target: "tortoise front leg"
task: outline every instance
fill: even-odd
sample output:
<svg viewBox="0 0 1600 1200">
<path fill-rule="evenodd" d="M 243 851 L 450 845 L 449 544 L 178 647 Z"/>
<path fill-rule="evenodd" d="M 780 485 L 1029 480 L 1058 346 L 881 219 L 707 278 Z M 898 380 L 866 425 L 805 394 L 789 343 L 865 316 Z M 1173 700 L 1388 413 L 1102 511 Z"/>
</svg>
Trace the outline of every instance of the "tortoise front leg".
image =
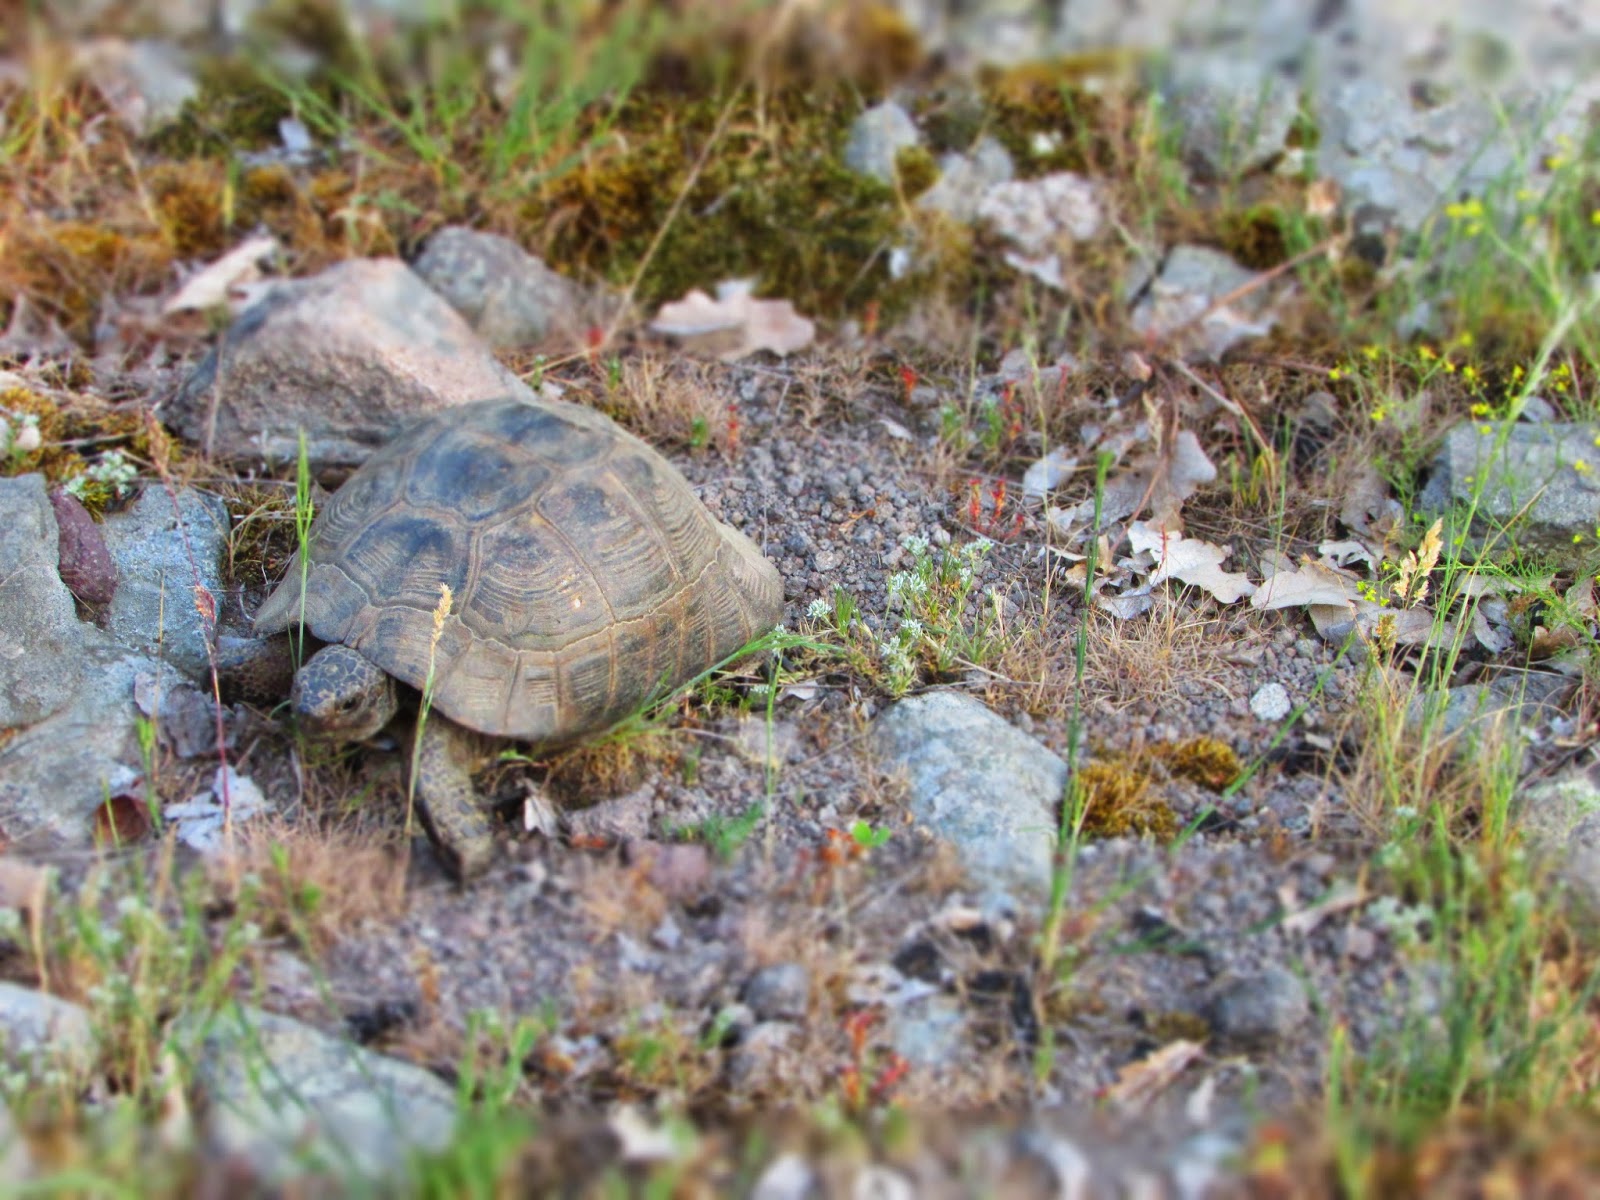
<svg viewBox="0 0 1600 1200">
<path fill-rule="evenodd" d="M 415 756 L 414 796 L 418 814 L 434 847 L 452 877 L 465 883 L 487 869 L 493 854 L 493 831 L 491 819 L 473 784 L 472 772 L 485 756 L 482 738 L 435 712 L 427 715 Z"/>
</svg>

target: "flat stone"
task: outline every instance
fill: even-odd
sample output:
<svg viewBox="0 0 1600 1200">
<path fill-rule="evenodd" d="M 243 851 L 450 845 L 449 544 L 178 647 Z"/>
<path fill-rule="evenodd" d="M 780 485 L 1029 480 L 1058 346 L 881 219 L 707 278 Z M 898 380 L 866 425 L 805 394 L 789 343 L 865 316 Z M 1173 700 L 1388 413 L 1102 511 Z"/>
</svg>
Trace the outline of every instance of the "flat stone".
<svg viewBox="0 0 1600 1200">
<path fill-rule="evenodd" d="M 863 111 L 852 124 L 843 153 L 843 161 L 852 170 L 890 185 L 896 181 L 896 156 L 903 149 L 920 144 L 921 136 L 913 120 L 903 107 L 891 101 L 886 101 Z"/>
<path fill-rule="evenodd" d="M 203 1099 L 205 1141 L 220 1156 L 244 1162 L 264 1181 L 281 1184 L 313 1173 L 361 1183 L 396 1185 L 405 1178 L 413 1155 L 443 1150 L 454 1137 L 457 1116 L 454 1090 L 432 1073 L 416 1065 L 369 1051 L 283 1016 L 234 1005 L 203 1026 L 194 1022 L 194 1079 Z"/>
<path fill-rule="evenodd" d="M 73 598 L 58 573 L 59 531 L 42 475 L 32 474 L 0 479 L 0 728 L 31 725 L 66 707 L 82 679 L 82 652 L 86 627 L 77 618 Z"/>
<path fill-rule="evenodd" d="M 944 213 L 957 221 L 967 223 L 975 219 L 984 198 L 991 188 L 1011 181 L 1015 174 L 1015 166 L 1009 153 L 997 139 L 985 135 L 969 154 L 949 153 L 940 159 L 940 177 L 915 201 L 920 209 Z"/>
<path fill-rule="evenodd" d="M 181 434 L 215 457 L 282 464 L 296 461 L 302 428 L 313 467 L 357 465 L 404 426 L 425 415 L 477 399 L 529 393 L 476 336 L 463 318 L 399 259 L 371 259 L 342 262 L 314 277 L 278 284 L 245 310 L 182 386 L 164 416 Z"/>
<path fill-rule="evenodd" d="M 1217 302 L 1257 279 L 1257 275 L 1217 249 L 1195 245 L 1181 245 L 1173 247 L 1129 315 L 1133 330 L 1156 339 L 1173 339 L 1187 356 L 1215 361 L 1237 343 L 1269 333 L 1275 323 L 1275 290 L 1269 286 L 1258 287 L 1223 305 Z"/>
<path fill-rule="evenodd" d="M 557 333 L 575 335 L 581 300 L 576 286 L 509 238 L 453 225 L 432 235 L 412 269 L 459 313 L 488 345 L 497 349 L 535 346 Z"/>
<path fill-rule="evenodd" d="M 1048 894 L 1061 804 L 1070 773 L 1065 762 L 1034 739 L 1014 728 L 973 697 L 951 691 L 939 691 L 899 700 L 874 723 L 873 739 L 883 767 L 906 774 L 910 784 L 910 809 L 915 819 L 952 844 L 974 881 L 987 893 L 1014 889 L 1038 895 Z"/>
<path fill-rule="evenodd" d="M 1469 533 L 1491 552 L 1497 547 L 1567 551 L 1600 540 L 1600 424 L 1516 424 L 1504 431 L 1498 424 L 1467 421 L 1451 427 L 1433 461 L 1431 475 L 1418 500 L 1421 510 L 1443 515 L 1454 505 L 1468 505 L 1478 496 Z"/>
<path fill-rule="evenodd" d="M 107 616 L 108 629 L 124 646 L 167 662 L 194 679 L 208 679 L 209 668 L 204 627 L 196 607 L 195 586 L 201 583 L 220 607 L 224 584 L 220 567 L 229 529 L 228 511 L 219 499 L 188 488 L 177 489 L 175 502 L 164 486 L 150 485 L 128 509 L 106 517 L 102 530 L 120 579 Z"/>
</svg>

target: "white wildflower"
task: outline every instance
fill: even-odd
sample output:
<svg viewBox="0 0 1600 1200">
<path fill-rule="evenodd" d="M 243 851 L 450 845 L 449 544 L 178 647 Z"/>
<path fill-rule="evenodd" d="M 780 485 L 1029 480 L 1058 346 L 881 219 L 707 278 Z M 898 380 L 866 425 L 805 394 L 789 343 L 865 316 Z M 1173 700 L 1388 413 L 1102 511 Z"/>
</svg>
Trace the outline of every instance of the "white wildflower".
<svg viewBox="0 0 1600 1200">
<path fill-rule="evenodd" d="M 819 598 L 814 600 L 807 606 L 806 615 L 811 620 L 822 620 L 827 619 L 833 615 L 833 606 L 827 601 Z"/>
<path fill-rule="evenodd" d="M 966 544 L 963 548 L 963 553 L 969 560 L 976 561 L 987 555 L 994 546 L 994 542 L 986 537 L 980 536 Z"/>
<path fill-rule="evenodd" d="M 922 622 L 914 618 L 907 617 L 902 619 L 899 626 L 901 634 L 912 639 L 920 638 L 923 634 L 924 630 Z"/>
<path fill-rule="evenodd" d="M 928 538 L 922 535 L 912 534 L 902 538 L 901 545 L 916 558 L 925 557 L 928 552 L 930 543 Z"/>
</svg>

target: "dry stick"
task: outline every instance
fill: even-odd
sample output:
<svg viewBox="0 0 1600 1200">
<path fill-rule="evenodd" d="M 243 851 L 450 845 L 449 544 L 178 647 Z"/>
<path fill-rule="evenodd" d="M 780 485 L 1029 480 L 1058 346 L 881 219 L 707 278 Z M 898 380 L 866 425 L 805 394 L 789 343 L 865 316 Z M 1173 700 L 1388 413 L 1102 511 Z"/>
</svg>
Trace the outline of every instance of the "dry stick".
<svg viewBox="0 0 1600 1200">
<path fill-rule="evenodd" d="M 1258 424 L 1243 406 L 1227 397 L 1221 392 L 1207 383 L 1180 360 L 1174 360 L 1173 366 L 1178 372 L 1231 413 L 1245 422 L 1264 454 L 1275 461 L 1275 454 L 1265 438 Z"/>
</svg>

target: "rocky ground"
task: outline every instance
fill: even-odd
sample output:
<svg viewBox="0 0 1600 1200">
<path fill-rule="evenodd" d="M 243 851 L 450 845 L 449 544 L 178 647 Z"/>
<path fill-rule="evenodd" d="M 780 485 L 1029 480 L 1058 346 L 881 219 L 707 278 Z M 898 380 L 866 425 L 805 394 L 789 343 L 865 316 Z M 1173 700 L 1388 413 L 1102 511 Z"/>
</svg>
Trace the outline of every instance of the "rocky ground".
<svg viewBox="0 0 1600 1200">
<path fill-rule="evenodd" d="M 1317 25 L 1272 8 L 1247 30 L 1190 39 L 1137 86 L 1171 106 L 1172 160 L 1193 189 L 1172 214 L 1130 208 L 1150 183 L 1087 170 L 1048 130 L 1007 126 L 1004 88 L 951 101 L 964 61 L 1023 43 L 1064 55 L 1105 40 L 1096 6 L 1066 5 L 1042 33 L 1017 6 L 904 6 L 898 28 L 947 62 L 857 96 L 827 169 L 872 188 L 890 229 L 870 262 L 885 305 L 767 287 L 640 309 L 654 277 L 559 274 L 511 238 L 441 221 L 396 245 L 319 247 L 271 220 L 140 284 L 125 255 L 86 301 L 48 272 L 6 274 L 0 498 L 0 1003 L 7 1015 L 8 1178 L 144 1165 L 154 1192 L 319 1175 L 327 1188 L 598 1190 L 609 1178 L 701 1195 L 1396 1194 L 1477 1186 L 1440 1147 L 1496 1128 L 1495 1075 L 1553 1045 L 1571 1087 L 1531 1158 L 1483 1133 L 1477 1161 L 1507 1180 L 1598 1179 L 1580 1132 L 1592 1112 L 1589 916 L 1596 906 L 1592 546 L 1598 530 L 1587 280 L 1521 344 L 1474 286 L 1470 249 L 1428 238 L 1494 218 L 1454 207 L 1504 184 L 1505 147 L 1481 154 L 1485 102 L 1465 87 L 1493 24 L 1431 31 L 1357 4 Z M 784 626 L 749 657 L 605 737 L 571 748 L 526 747 L 479 778 L 500 820 L 490 872 L 459 887 L 405 820 L 405 733 L 336 754 L 296 737 L 280 706 L 239 698 L 215 672 L 295 550 L 295 500 L 338 487 L 372 450 L 419 415 L 501 393 L 598 408 L 666 453 L 714 516 L 753 537 L 783 577 Z M 104 120 L 137 118 L 134 179 L 154 181 L 176 159 L 155 134 L 195 115 L 194 30 L 88 44 L 89 17 L 55 34 L 80 50 Z M 1554 117 L 1501 129 L 1548 148 L 1524 184 L 1560 198 L 1582 98 L 1557 76 L 1563 14 L 1540 12 L 1494 43 L 1548 69 Z M 1340 1126 L 1339 1096 L 1413 1060 L 1411 1104 L 1456 1119 L 1425 1150 Z M 286 119 L 256 159 L 300 184 L 362 158 Z M 6 216 L 16 247 L 91 221 L 38 182 Z M 956 244 L 1005 282 L 987 302 L 934 285 Z M 1383 323 L 1339 327 L 1313 268 L 1327 261 Z M 1261 198 L 1304 243 L 1256 244 Z M 991 105 L 959 150 L 940 141 L 954 111 Z M 1431 1062 L 1469 1098 L 1429 1108 Z M 1423 61 L 1441 92 L 1405 108 Z M 1110 44 L 1146 45 L 1136 21 Z M 14 45 L 18 80 L 39 64 Z"/>
</svg>

